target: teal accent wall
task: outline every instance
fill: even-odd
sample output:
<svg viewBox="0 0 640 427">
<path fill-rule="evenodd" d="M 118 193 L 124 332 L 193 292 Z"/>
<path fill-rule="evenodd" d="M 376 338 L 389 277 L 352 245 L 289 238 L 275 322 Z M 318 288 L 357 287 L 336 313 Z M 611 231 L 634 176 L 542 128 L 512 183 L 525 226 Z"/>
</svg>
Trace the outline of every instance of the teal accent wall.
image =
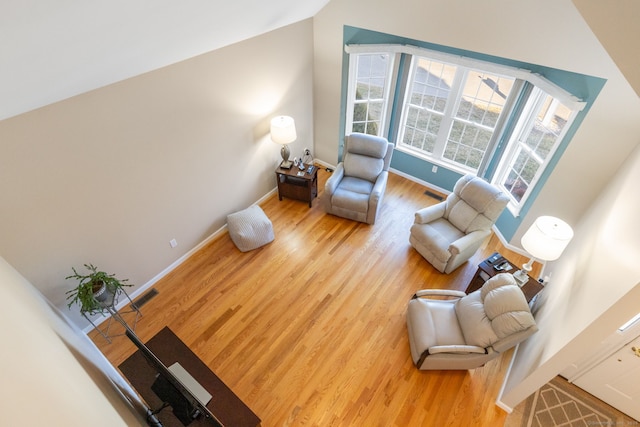
<svg viewBox="0 0 640 427">
<path fill-rule="evenodd" d="M 529 70 L 542 76 L 585 102 L 586 106 L 577 116 L 555 153 L 549 164 L 527 201 L 523 206 L 518 217 L 506 209 L 495 224 L 501 233 L 509 242 L 517 230 L 523 218 L 532 206 L 551 173 L 559 161 L 598 95 L 606 83 L 605 79 L 509 59 L 465 50 L 349 26 L 343 28 L 343 44 L 405 44 L 466 57 Z M 390 167 L 441 188 L 450 191 L 462 174 L 439 165 L 437 173 L 430 172 L 434 163 L 415 157 L 401 151 L 395 150 Z M 345 131 L 345 116 L 347 102 L 348 54 L 343 51 L 342 90 L 340 130 L 340 159 Z M 489 163 L 488 173 L 492 173 L 498 165 Z M 391 117 L 392 125 L 400 118 L 394 115 Z M 390 141 L 395 141 L 396 135 L 386 135 Z M 403 58 L 402 67 L 407 66 Z M 502 149 L 500 143 L 497 150 Z"/>
<path fill-rule="evenodd" d="M 391 163 L 391 167 L 440 188 L 451 191 L 457 181 L 462 175 L 458 172 L 446 168 L 442 166 L 411 155 L 399 150 L 394 150 Z M 431 172 L 433 165 L 438 167 L 437 173 Z"/>
</svg>

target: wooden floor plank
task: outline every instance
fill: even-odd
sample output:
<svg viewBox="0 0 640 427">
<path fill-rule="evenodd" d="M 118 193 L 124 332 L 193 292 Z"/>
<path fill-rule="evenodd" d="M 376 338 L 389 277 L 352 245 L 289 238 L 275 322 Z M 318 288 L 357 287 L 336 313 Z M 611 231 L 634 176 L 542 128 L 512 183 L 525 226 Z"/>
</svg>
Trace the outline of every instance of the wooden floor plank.
<svg viewBox="0 0 640 427">
<path fill-rule="evenodd" d="M 264 426 L 392 425 L 465 425 L 488 426 L 503 425 L 506 414 L 494 405 L 509 359 L 501 357 L 476 370 L 459 372 L 420 372 L 411 363 L 405 320 L 406 303 L 419 288 L 465 289 L 479 262 L 497 249 L 518 265 L 527 260 L 504 249 L 495 236 L 486 241 L 479 252 L 467 263 L 448 276 L 438 272 L 409 245 L 408 238 L 415 211 L 438 201 L 425 194 L 426 187 L 391 173 L 379 220 L 372 226 L 325 214 L 318 199 L 310 209 L 307 203 L 270 196 L 261 206 L 274 225 L 275 242 L 256 250 L 241 254 L 225 232 L 155 284 L 158 295 L 145 304 L 135 332 L 145 341 L 167 325 L 261 417 Z M 95 331 L 89 335 L 116 367 L 135 350 L 125 337 L 115 337 L 110 345 Z M 330 172 L 319 170 L 319 195 Z"/>
</svg>

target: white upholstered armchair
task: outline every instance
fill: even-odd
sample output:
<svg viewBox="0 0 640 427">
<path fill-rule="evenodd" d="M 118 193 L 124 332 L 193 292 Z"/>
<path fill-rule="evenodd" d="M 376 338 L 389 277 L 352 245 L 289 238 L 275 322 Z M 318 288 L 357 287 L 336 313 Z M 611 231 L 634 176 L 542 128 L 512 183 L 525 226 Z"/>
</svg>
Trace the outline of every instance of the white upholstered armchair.
<svg viewBox="0 0 640 427">
<path fill-rule="evenodd" d="M 339 163 L 332 175 L 326 182 L 323 198 L 324 209 L 327 213 L 374 225 L 377 214 L 380 209 L 388 178 L 388 172 L 393 151 L 393 145 L 384 138 L 360 133 L 354 133 L 345 137 L 343 161 Z"/>
<path fill-rule="evenodd" d="M 530 336 L 538 330 L 524 295 L 511 274 L 501 273 L 491 278 L 479 289 L 467 295 L 460 291 L 439 289 L 418 291 L 410 301 L 407 310 L 407 325 L 412 359 L 418 369 L 425 370 L 465 370 L 479 367 Z M 448 296 L 455 299 L 440 299 Z"/>
<path fill-rule="evenodd" d="M 496 187 L 478 177 L 469 174 L 464 176 L 457 181 L 452 192 L 445 201 L 422 209 L 415 213 L 415 220 L 410 230 L 410 242 L 415 249 L 440 272 L 450 273 L 466 261 L 478 250 L 484 239 L 490 235 L 492 227 L 508 203 L 508 197 Z"/>
</svg>

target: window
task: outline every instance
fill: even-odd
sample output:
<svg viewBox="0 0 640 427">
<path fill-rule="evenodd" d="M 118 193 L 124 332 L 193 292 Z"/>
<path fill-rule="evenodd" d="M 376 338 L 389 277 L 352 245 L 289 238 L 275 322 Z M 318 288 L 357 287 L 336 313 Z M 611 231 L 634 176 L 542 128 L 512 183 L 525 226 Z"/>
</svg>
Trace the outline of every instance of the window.
<svg viewBox="0 0 640 427">
<path fill-rule="evenodd" d="M 410 78 L 400 126 L 401 127 L 398 148 L 407 150 L 437 163 L 442 163 L 461 171 L 477 173 L 487 153 L 495 142 L 494 133 L 514 83 L 515 79 L 451 64 L 444 63 L 415 55 L 412 60 Z"/>
<path fill-rule="evenodd" d="M 493 181 L 510 195 L 513 205 L 519 205 L 534 186 L 568 128 L 567 124 L 573 119 L 573 111 L 554 98 L 538 88 L 534 88 L 528 99 L 523 113 L 520 118 L 520 126 L 513 135 L 508 145 L 508 149 L 504 156 Z"/>
<path fill-rule="evenodd" d="M 431 156 L 437 151 L 442 152 L 440 143 L 436 149 L 437 142 L 442 139 L 441 130 L 445 128 L 442 123 L 456 73 L 456 67 L 454 66 L 434 61 L 430 61 L 424 58 L 415 58 L 411 68 L 411 84 L 408 88 L 402 121 L 403 125 L 402 135 L 399 139 L 408 149 Z"/>
<path fill-rule="evenodd" d="M 489 179 L 508 193 L 511 199 L 510 210 L 516 215 L 531 193 L 565 134 L 580 105 L 572 96 L 540 77 L 523 70 L 409 46 L 381 45 L 347 46 L 350 68 L 346 126 L 347 132 L 360 132 L 382 136 L 389 134 L 397 135 L 396 149 L 461 173 L 473 173 Z M 396 66 L 400 61 L 406 66 Z"/>
<path fill-rule="evenodd" d="M 386 110 L 389 97 L 390 83 L 389 75 L 392 62 L 391 54 L 386 53 L 357 54 L 351 71 L 355 74 L 353 85 L 350 85 L 350 91 L 348 113 L 352 132 L 357 132 L 380 136 L 385 128 Z"/>
</svg>

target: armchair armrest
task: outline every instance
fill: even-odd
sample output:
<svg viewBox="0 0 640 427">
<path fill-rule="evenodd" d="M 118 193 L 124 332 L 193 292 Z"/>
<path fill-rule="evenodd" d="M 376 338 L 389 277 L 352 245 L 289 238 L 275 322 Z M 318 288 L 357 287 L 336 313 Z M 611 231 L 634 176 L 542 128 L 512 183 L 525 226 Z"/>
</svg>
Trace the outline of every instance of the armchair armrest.
<svg viewBox="0 0 640 427">
<path fill-rule="evenodd" d="M 446 204 L 445 202 L 440 202 L 438 204 L 426 207 L 420 210 L 415 213 L 415 218 L 414 222 L 418 224 L 425 224 L 433 221 L 444 216 L 445 212 Z"/>
<path fill-rule="evenodd" d="M 465 353 L 469 353 L 486 354 L 487 352 L 485 348 L 477 346 L 469 345 L 443 345 L 439 346 L 433 346 L 428 349 L 430 355 L 441 353 L 458 353 L 462 354 Z"/>
<path fill-rule="evenodd" d="M 420 290 L 415 293 L 413 298 L 428 296 L 447 296 L 460 298 L 466 296 L 466 292 L 448 289 L 423 289 L 425 290 Z"/>
<path fill-rule="evenodd" d="M 370 199 L 370 203 L 369 201 L 370 206 L 376 206 L 379 201 L 382 197 L 385 190 L 388 179 L 388 171 L 382 171 L 378 176 L 374 185 L 371 192 Z"/>
<path fill-rule="evenodd" d="M 341 161 L 337 166 L 333 173 L 325 183 L 325 193 L 330 196 L 334 193 L 337 187 L 344 176 L 344 167 Z"/>
<path fill-rule="evenodd" d="M 467 251 L 474 253 L 486 237 L 490 235 L 490 230 L 480 230 L 478 231 L 474 231 L 470 233 L 465 235 L 451 243 L 449 247 L 449 252 L 454 256 L 458 254 L 463 253 Z"/>
</svg>

